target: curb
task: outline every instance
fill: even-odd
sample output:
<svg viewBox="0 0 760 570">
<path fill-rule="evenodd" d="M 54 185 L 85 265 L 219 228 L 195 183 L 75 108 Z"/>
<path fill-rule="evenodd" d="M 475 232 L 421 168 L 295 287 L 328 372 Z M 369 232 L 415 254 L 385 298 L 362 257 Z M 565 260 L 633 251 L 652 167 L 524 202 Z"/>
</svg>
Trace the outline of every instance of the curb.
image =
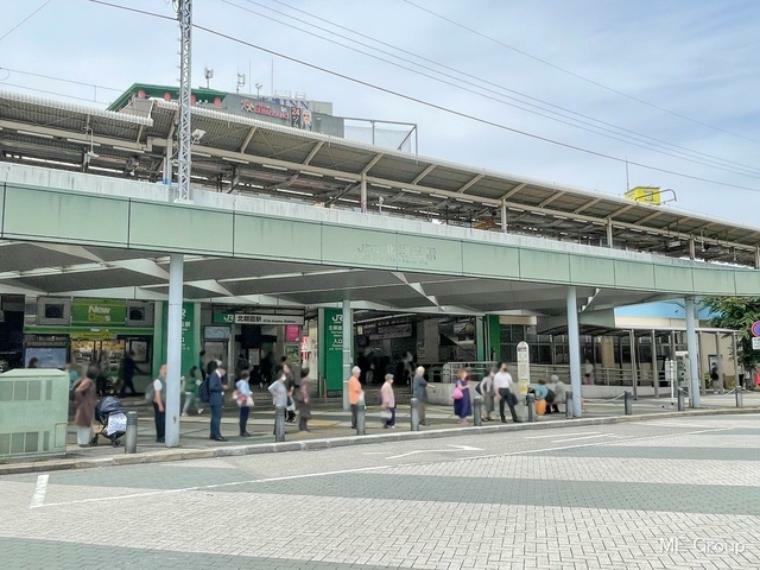
<svg viewBox="0 0 760 570">
<path fill-rule="evenodd" d="M 174 449 L 90 459 L 63 459 L 13 464 L 0 464 L 0 476 L 7 475 L 116 466 L 145 464 L 272 453 L 326 449 L 366 444 L 433 439 L 481 433 L 492 433 L 556 429 L 571 426 L 584 426 L 605 425 L 670 418 L 760 413 L 760 407 L 724 408 L 708 410 L 693 410 L 681 412 L 663 412 L 626 416 L 615 416 L 595 418 L 566 419 L 543 423 L 500 424 L 488 426 L 451 428 L 414 432 L 400 432 L 306 440 L 302 441 L 245 445 L 198 449 Z"/>
</svg>

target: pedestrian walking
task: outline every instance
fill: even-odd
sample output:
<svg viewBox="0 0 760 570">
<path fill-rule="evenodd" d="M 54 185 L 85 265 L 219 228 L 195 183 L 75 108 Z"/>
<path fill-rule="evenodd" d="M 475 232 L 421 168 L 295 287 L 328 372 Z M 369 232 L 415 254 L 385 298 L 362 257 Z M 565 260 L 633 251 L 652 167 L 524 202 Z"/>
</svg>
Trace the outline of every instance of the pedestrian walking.
<svg viewBox="0 0 760 570">
<path fill-rule="evenodd" d="M 233 396 L 240 409 L 239 421 L 240 437 L 249 437 L 250 435 L 247 431 L 247 422 L 249 417 L 250 411 L 254 404 L 249 381 L 250 374 L 246 369 L 240 372 L 240 379 L 238 379 L 235 385 L 236 390 Z"/>
<path fill-rule="evenodd" d="M 465 425 L 469 424 L 467 418 L 472 414 L 471 397 L 469 387 L 468 372 L 462 367 L 458 372 L 458 377 L 452 395 L 454 402 L 454 413 L 459 419 L 459 425 Z"/>
<path fill-rule="evenodd" d="M 483 409 L 484 415 L 482 419 L 485 421 L 493 421 L 492 414 L 495 407 L 494 377 L 498 370 L 496 367 L 491 367 L 489 374 L 485 376 L 478 386 L 477 390 L 481 395 L 483 399 Z"/>
<path fill-rule="evenodd" d="M 223 380 L 226 370 L 222 362 L 217 361 L 208 378 L 209 398 L 209 405 L 211 413 L 210 428 L 210 439 L 216 441 L 226 441 L 221 432 L 221 423 L 223 408 L 223 396 L 226 386 Z"/>
<path fill-rule="evenodd" d="M 299 421 L 298 429 L 302 432 L 309 432 L 308 421 L 311 417 L 311 408 L 310 389 L 309 368 L 302 368 L 300 372 L 300 378 L 299 383 L 296 387 L 293 395 L 298 413 Z"/>
<path fill-rule="evenodd" d="M 361 374 L 361 369 L 357 366 L 353 366 L 352 373 L 348 381 L 347 385 L 352 421 L 352 429 L 356 429 L 357 425 L 357 418 L 359 402 L 362 395 L 362 386 L 359 378 Z"/>
<path fill-rule="evenodd" d="M 296 415 L 296 405 L 293 396 L 296 386 L 296 384 L 292 370 L 285 357 L 283 357 L 282 364 L 282 371 L 285 376 L 285 384 L 287 391 L 286 420 L 287 423 L 295 423 Z"/>
<path fill-rule="evenodd" d="M 428 382 L 424 377 L 425 371 L 425 367 L 419 366 L 415 369 L 415 374 L 412 383 L 412 397 L 416 399 L 418 403 L 418 416 L 420 425 L 427 425 L 426 418 L 426 404 L 428 400 L 427 390 Z"/>
<path fill-rule="evenodd" d="M 499 411 L 502 423 L 506 423 L 505 409 L 505 405 L 509 407 L 511 416 L 514 423 L 520 423 L 516 413 L 515 406 L 517 402 L 517 398 L 512 392 L 513 379 L 508 370 L 506 363 L 500 363 L 499 371 L 495 374 L 493 382 L 495 394 L 498 396 L 499 404 Z"/>
<path fill-rule="evenodd" d="M 133 383 L 134 377 L 137 372 L 143 373 L 142 372 L 137 365 L 134 358 L 135 352 L 131 350 L 125 353 L 120 366 L 121 378 L 122 379 L 119 395 L 122 398 L 126 396 L 126 390 L 129 389 L 131 395 L 135 395 L 136 391 Z"/>
<path fill-rule="evenodd" d="M 158 377 L 153 381 L 152 390 L 152 400 L 154 411 L 154 417 L 156 433 L 156 443 L 165 443 L 165 416 L 166 394 L 166 387 L 167 365 L 163 363 L 160 368 Z"/>
<path fill-rule="evenodd" d="M 396 409 L 395 396 L 393 388 L 394 378 L 393 374 L 386 374 L 384 383 L 381 389 L 381 406 L 383 411 L 384 423 L 384 428 L 395 429 L 395 421 Z"/>
<path fill-rule="evenodd" d="M 197 414 L 201 414 L 203 412 L 203 408 L 199 404 L 199 388 L 202 382 L 201 372 L 197 366 L 193 366 L 189 371 L 187 376 L 182 379 L 182 388 L 185 399 L 181 416 L 186 417 L 191 406 L 194 406 Z"/>
<path fill-rule="evenodd" d="M 85 376 L 76 381 L 73 388 L 74 404 L 75 409 L 74 422 L 77 427 L 77 442 L 80 447 L 86 447 L 90 445 L 92 440 L 92 430 L 91 428 L 97 401 L 95 379 L 98 373 L 97 367 L 90 365 Z"/>
<path fill-rule="evenodd" d="M 592 363 L 586 358 L 584 365 L 584 384 L 590 385 L 594 383 L 594 377 L 593 379 L 594 371 L 594 367 Z"/>
<path fill-rule="evenodd" d="M 278 413 L 278 408 L 287 408 L 288 396 L 288 392 L 286 384 L 287 377 L 282 368 L 278 377 L 268 388 L 268 390 L 272 396 L 273 404 L 275 407 L 275 413 Z M 276 426 L 274 432 L 276 436 Z"/>
</svg>

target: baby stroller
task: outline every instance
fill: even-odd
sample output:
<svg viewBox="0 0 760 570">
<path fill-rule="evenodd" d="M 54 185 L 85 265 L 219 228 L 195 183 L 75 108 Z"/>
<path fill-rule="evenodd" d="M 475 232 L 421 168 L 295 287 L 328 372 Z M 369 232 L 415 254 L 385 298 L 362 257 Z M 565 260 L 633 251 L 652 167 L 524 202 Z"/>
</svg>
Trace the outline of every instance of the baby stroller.
<svg viewBox="0 0 760 570">
<path fill-rule="evenodd" d="M 95 419 L 101 424 L 101 429 L 95 433 L 92 443 L 96 446 L 101 435 L 109 440 L 115 448 L 120 444 L 119 440 L 126 433 L 126 423 L 127 419 L 123 408 L 118 398 L 114 396 L 105 396 L 97 403 L 95 411 Z"/>
</svg>

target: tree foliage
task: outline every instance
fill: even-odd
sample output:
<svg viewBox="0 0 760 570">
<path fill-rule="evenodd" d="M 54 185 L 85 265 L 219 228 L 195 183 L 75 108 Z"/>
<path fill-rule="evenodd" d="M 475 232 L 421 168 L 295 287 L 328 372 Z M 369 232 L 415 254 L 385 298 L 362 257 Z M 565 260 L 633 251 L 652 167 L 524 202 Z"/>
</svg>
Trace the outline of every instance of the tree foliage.
<svg viewBox="0 0 760 570">
<path fill-rule="evenodd" d="M 711 323 L 716 327 L 736 330 L 738 343 L 738 358 L 740 363 L 744 368 L 749 370 L 760 363 L 760 351 L 752 350 L 752 341 L 751 326 L 753 322 L 760 320 L 760 298 L 722 297 L 709 297 L 702 302 L 715 313 Z"/>
</svg>

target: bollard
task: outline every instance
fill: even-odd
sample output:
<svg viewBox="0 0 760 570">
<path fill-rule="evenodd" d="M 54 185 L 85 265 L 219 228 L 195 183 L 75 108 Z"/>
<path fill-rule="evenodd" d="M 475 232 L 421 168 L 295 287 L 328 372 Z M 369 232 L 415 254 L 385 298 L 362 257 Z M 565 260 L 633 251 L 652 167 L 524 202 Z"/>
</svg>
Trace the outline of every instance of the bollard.
<svg viewBox="0 0 760 570">
<path fill-rule="evenodd" d="M 277 406 L 275 410 L 275 423 L 274 428 L 275 442 L 285 442 L 285 416 L 286 408 L 283 406 Z"/>
<path fill-rule="evenodd" d="M 410 411 L 411 427 L 411 431 L 420 431 L 419 414 L 419 400 L 416 398 L 412 398 L 411 401 Z"/>
<path fill-rule="evenodd" d="M 632 402 L 633 396 L 630 391 L 624 391 L 624 415 L 628 416 L 632 415 Z"/>
<path fill-rule="evenodd" d="M 677 411 L 682 412 L 684 411 L 684 391 L 682 387 L 677 388 Z"/>
<path fill-rule="evenodd" d="M 473 424 L 478 427 L 482 425 L 482 397 L 476 396 L 473 400 Z"/>
<path fill-rule="evenodd" d="M 129 411 L 127 414 L 127 419 L 125 443 L 125 453 L 136 453 L 137 449 L 137 425 L 138 416 L 136 411 Z"/>
<path fill-rule="evenodd" d="M 566 418 L 573 418 L 573 412 L 572 408 L 573 406 L 572 402 L 573 398 L 573 392 L 569 389 L 566 394 Z"/>
<path fill-rule="evenodd" d="M 527 419 L 528 423 L 532 423 L 536 421 L 535 414 L 535 395 L 530 393 L 526 395 L 527 415 Z"/>
<path fill-rule="evenodd" d="M 359 403 L 357 411 L 356 434 L 359 435 L 366 435 L 366 403 Z"/>
<path fill-rule="evenodd" d="M 742 387 L 738 384 L 735 389 L 736 407 L 739 408 L 743 407 L 743 400 Z"/>
</svg>

